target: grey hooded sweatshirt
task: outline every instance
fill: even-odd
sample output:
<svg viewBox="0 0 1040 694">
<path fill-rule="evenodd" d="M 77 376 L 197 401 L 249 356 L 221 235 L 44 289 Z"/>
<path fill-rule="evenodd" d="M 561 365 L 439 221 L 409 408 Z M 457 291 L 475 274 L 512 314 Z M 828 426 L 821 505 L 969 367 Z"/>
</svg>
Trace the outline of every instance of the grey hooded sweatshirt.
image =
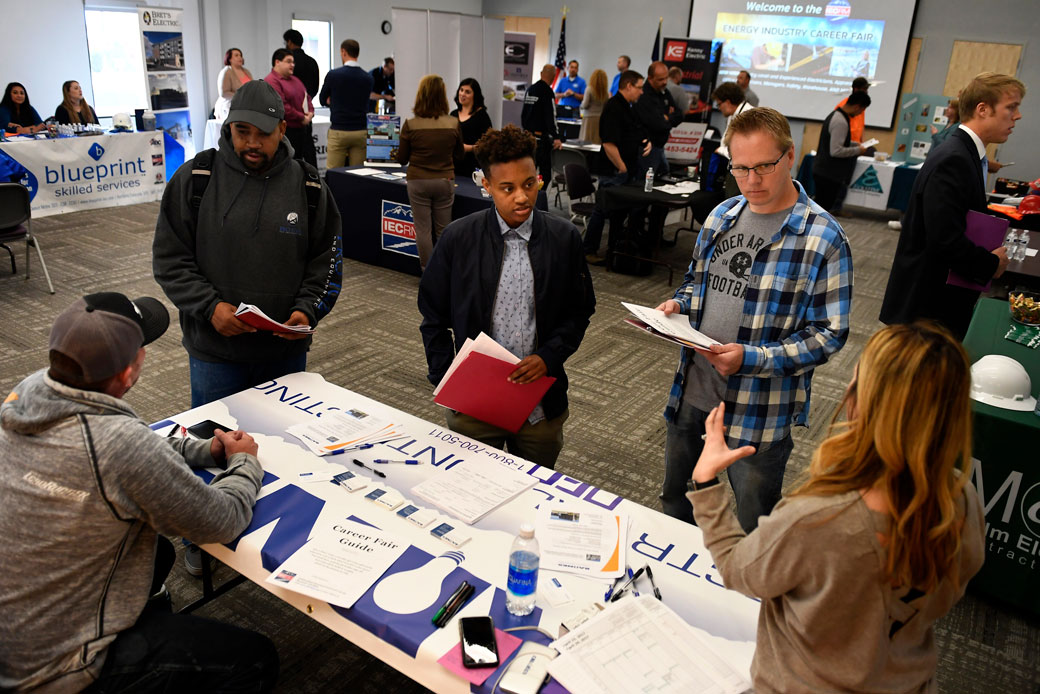
<svg viewBox="0 0 1040 694">
<path fill-rule="evenodd" d="M 340 214 L 327 185 L 323 185 L 313 225 L 309 221 L 303 169 L 293 158 L 293 149 L 284 137 L 267 171 L 258 174 L 247 169 L 234 151 L 228 123 L 221 130 L 220 147 L 213 159 L 210 178 L 198 210 L 198 225 L 192 220 L 193 160 L 184 163 L 169 181 L 163 195 L 153 243 L 153 273 L 165 293 L 178 309 L 185 348 L 192 357 L 209 362 L 257 363 L 291 358 L 306 351 L 312 339 L 283 340 L 264 330 L 225 338 L 209 323 L 218 302 L 254 304 L 276 321 L 286 321 L 294 310 L 304 312 L 313 328 L 332 308 L 342 288 L 342 224 Z"/>
<path fill-rule="evenodd" d="M 133 625 L 143 610 L 153 578 L 157 533 L 186 537 L 197 543 L 230 542 L 247 527 L 264 472 L 255 457 L 241 452 L 230 457 L 227 468 L 207 486 L 190 468 L 213 466 L 209 441 L 159 437 L 122 399 L 65 386 L 40 371 L 20 382 L 0 409 L 0 529 L 3 578 L 0 582 L 0 691 L 77 692 L 95 680 L 103 665 L 105 650 L 120 632 Z"/>
</svg>

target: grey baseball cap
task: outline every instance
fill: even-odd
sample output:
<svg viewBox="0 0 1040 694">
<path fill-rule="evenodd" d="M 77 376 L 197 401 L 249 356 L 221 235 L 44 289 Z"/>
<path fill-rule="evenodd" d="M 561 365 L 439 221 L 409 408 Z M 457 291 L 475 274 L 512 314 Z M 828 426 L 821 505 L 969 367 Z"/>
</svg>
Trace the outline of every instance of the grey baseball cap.
<svg viewBox="0 0 1040 694">
<path fill-rule="evenodd" d="M 58 316 L 52 327 L 49 340 L 49 349 L 65 356 L 71 363 L 73 373 L 58 373 L 58 377 L 65 376 L 80 383 L 99 383 L 120 372 L 132 363 L 141 347 L 152 342 L 166 332 L 170 321 L 169 312 L 158 300 L 150 297 L 142 297 L 132 300 L 122 294 L 114 292 L 101 292 L 82 297 Z"/>
<path fill-rule="evenodd" d="M 231 101 L 229 114 L 225 123 L 244 122 L 255 126 L 265 133 L 272 133 L 284 117 L 284 106 L 280 96 L 266 81 L 257 79 L 250 81 L 242 85 L 235 93 Z"/>
</svg>

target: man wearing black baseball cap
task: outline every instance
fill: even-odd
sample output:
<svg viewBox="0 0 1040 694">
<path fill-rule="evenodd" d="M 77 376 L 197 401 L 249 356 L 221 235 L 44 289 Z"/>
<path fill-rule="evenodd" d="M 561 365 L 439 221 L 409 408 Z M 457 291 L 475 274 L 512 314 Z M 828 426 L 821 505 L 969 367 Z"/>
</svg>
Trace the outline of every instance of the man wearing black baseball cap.
<svg viewBox="0 0 1040 694">
<path fill-rule="evenodd" d="M 0 408 L 0 458 L 5 464 L 0 480 L 0 531 L 5 540 L 0 550 L 5 576 L 0 585 L 0 691 L 77 692 L 93 684 L 94 691 L 271 690 L 278 674 L 278 654 L 267 637 L 226 624 L 170 612 L 168 599 L 148 599 L 164 595 L 163 582 L 175 558 L 172 544 L 160 534 L 184 536 L 201 543 L 232 541 L 247 527 L 263 475 L 254 441 L 246 432 L 219 432 L 210 440 L 159 436 L 121 399 L 139 379 L 147 345 L 161 336 L 170 324 L 167 309 L 153 297 L 131 299 L 113 291 L 83 296 L 56 318 L 50 334 L 49 369 L 37 371 L 17 385 Z M 227 466 L 208 486 L 190 468 Z"/>
<path fill-rule="evenodd" d="M 304 370 L 311 336 L 307 333 L 258 331 L 234 315 L 241 302 L 257 306 L 269 317 L 290 326 L 315 326 L 332 308 L 339 294 L 342 278 L 341 217 L 329 189 L 309 166 L 295 159 L 292 146 L 285 137 L 284 105 L 276 90 L 260 79 L 241 85 L 232 100 L 228 117 L 221 130 L 220 150 L 206 150 L 179 168 L 165 188 L 153 243 L 153 268 L 156 280 L 179 310 L 184 345 L 189 355 L 193 408 L 287 374 Z"/>
</svg>

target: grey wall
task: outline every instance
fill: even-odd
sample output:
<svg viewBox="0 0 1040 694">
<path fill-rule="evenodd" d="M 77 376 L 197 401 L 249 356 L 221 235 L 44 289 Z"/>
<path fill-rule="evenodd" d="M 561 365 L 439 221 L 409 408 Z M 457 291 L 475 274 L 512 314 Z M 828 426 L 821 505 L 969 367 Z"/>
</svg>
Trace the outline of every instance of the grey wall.
<svg viewBox="0 0 1040 694">
<path fill-rule="evenodd" d="M 1007 143 L 998 148 L 998 160 L 1016 163 L 1001 174 L 1012 178 L 1032 180 L 1040 176 L 1040 48 L 1029 44 L 1040 37 L 1040 4 L 1035 0 L 920 0 L 912 36 L 923 39 L 922 51 L 912 91 L 937 94 L 942 92 L 955 40 L 1016 44 L 1024 46 L 1017 75 L 1029 90 L 1022 104 L 1022 117 Z"/>
<path fill-rule="evenodd" d="M 11 31 L 5 41 L 9 46 L 0 80 L 0 90 L 9 82 L 16 81 L 25 85 L 31 102 L 44 120 L 54 114 L 55 109 L 63 100 L 61 85 L 66 80 L 79 80 L 87 101 L 93 105 L 85 24 L 82 0 L 34 0 L 31 13 L 16 12 L 21 17 L 16 21 L 12 15 L 9 21 L 19 23 L 19 30 Z"/>
<path fill-rule="evenodd" d="M 566 4 L 569 9 L 566 40 L 568 59 L 577 59 L 581 65 L 580 75 L 587 78 L 596 67 L 605 70 L 610 80 L 616 72 L 617 55 L 624 54 L 632 57 L 632 68 L 645 75 L 648 66 L 659 17 L 663 18 L 662 36 L 687 36 L 690 4 L 688 0 L 646 0 L 642 2 L 611 0 L 568 0 Z M 552 44 L 549 49 L 549 60 L 554 62 L 559 35 L 562 3 L 555 0 L 483 0 L 483 15 L 548 17 L 552 19 Z"/>
</svg>

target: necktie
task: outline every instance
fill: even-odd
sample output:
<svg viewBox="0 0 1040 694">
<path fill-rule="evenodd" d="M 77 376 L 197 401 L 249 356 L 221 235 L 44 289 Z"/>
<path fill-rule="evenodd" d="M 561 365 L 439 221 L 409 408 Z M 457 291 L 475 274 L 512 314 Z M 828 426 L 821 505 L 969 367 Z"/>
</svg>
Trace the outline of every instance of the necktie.
<svg viewBox="0 0 1040 694">
<path fill-rule="evenodd" d="M 985 191 L 988 172 L 988 158 L 984 155 L 981 160 L 981 165 L 983 185 L 984 191 Z"/>
</svg>

